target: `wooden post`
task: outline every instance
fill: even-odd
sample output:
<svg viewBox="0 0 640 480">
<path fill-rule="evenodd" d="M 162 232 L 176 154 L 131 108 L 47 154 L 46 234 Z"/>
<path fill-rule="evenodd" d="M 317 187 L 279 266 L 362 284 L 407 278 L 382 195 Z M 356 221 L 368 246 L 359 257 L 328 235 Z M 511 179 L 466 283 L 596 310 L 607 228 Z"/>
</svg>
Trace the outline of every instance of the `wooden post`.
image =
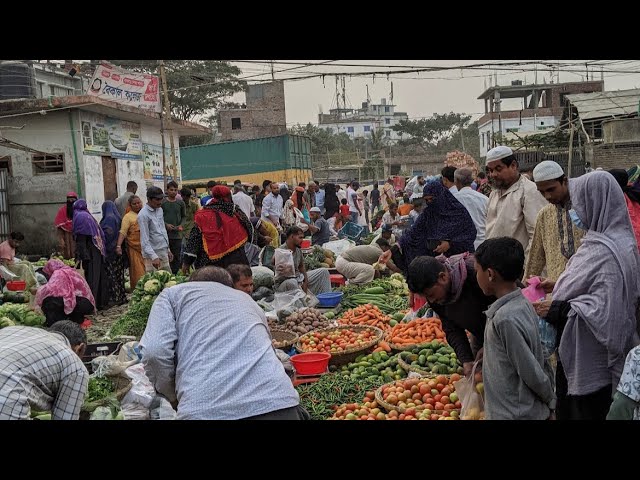
<svg viewBox="0 0 640 480">
<path fill-rule="evenodd" d="M 568 159 L 567 174 L 567 178 L 571 178 L 572 158 L 573 148 L 573 144 L 574 128 L 572 123 L 570 123 L 570 128 L 571 128 L 570 132 L 569 147 Z"/>
<path fill-rule="evenodd" d="M 169 100 L 164 61 L 160 59 L 159 63 L 160 69 L 160 78 L 162 86 L 164 103 L 164 113 L 163 117 L 164 121 L 164 125 L 163 130 L 169 132 L 172 166 L 172 173 L 173 181 L 177 181 L 177 171 L 174 140 L 171 117 L 170 102 Z M 166 188 L 166 174 L 165 176 L 165 190 Z M 164 140 L 164 132 L 163 134 L 163 142 Z"/>
</svg>

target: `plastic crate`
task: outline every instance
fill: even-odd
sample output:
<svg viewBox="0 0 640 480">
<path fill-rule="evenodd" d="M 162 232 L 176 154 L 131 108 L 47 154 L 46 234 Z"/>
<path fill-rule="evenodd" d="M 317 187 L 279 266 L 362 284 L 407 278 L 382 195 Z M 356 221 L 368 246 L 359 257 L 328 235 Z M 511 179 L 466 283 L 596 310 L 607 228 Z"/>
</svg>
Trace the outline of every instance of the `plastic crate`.
<svg viewBox="0 0 640 480">
<path fill-rule="evenodd" d="M 356 224 L 352 222 L 347 222 L 340 230 L 338 233 L 338 237 L 341 239 L 345 237 L 355 242 L 358 242 L 362 236 L 364 231 L 364 227 Z"/>
<path fill-rule="evenodd" d="M 92 373 L 91 361 L 95 358 L 99 356 L 105 356 L 113 354 L 117 354 L 122 345 L 122 342 L 104 342 L 102 343 L 88 344 L 84 353 L 82 360 L 85 365 L 90 373 Z"/>
</svg>

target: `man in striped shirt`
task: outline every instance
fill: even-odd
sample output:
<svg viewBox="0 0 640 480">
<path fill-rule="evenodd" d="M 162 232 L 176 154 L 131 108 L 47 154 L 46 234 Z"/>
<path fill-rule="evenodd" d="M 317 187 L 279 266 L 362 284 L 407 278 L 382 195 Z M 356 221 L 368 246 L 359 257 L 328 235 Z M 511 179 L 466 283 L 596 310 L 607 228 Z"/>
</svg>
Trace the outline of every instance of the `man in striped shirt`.
<svg viewBox="0 0 640 480">
<path fill-rule="evenodd" d="M 76 322 L 65 320 L 54 323 L 48 331 L 40 328 L 16 326 L 0 329 L 0 400 L 0 419 L 29 419 L 31 410 L 42 411 L 51 411 L 53 420 L 77 420 L 88 388 L 89 374 L 80 357 L 84 352 L 87 340 L 84 332 Z"/>
</svg>

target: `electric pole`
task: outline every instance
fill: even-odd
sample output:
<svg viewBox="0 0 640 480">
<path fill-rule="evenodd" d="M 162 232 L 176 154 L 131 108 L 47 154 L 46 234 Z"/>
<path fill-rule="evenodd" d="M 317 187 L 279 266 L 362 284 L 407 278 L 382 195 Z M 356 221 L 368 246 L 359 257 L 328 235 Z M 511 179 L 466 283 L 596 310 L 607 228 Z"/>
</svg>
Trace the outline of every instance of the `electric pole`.
<svg viewBox="0 0 640 480">
<path fill-rule="evenodd" d="M 164 113 L 162 116 L 163 129 L 162 127 L 163 153 L 163 168 L 165 168 L 164 151 L 164 132 L 168 130 L 169 134 L 172 166 L 172 180 L 177 182 L 177 171 L 174 140 L 172 125 L 170 104 L 166 79 L 165 65 L 163 60 L 159 60 L 160 74 L 160 80 L 162 85 L 164 104 Z M 165 189 L 166 191 L 166 169 L 164 172 Z"/>
</svg>

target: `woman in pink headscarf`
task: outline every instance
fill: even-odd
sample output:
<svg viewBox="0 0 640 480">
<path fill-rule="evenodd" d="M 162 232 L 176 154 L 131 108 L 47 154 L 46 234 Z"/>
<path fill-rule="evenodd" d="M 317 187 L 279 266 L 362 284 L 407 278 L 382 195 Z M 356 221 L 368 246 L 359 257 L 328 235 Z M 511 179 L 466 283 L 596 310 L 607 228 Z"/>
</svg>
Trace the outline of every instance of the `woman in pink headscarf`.
<svg viewBox="0 0 640 480">
<path fill-rule="evenodd" d="M 66 259 L 74 258 L 75 252 L 75 242 L 73 236 L 73 206 L 78 197 L 75 192 L 68 192 L 65 205 L 61 206 L 57 213 L 54 222 L 58 238 L 58 246 L 59 252 Z"/>
<path fill-rule="evenodd" d="M 36 304 L 40 306 L 46 318 L 46 328 L 58 321 L 69 319 L 79 324 L 83 323 L 86 315 L 94 314 L 95 308 L 95 300 L 87 282 L 75 269 L 67 266 L 61 261 L 55 259 L 49 261 L 42 270 L 49 279 L 48 283 L 38 289 L 36 296 Z"/>
</svg>

